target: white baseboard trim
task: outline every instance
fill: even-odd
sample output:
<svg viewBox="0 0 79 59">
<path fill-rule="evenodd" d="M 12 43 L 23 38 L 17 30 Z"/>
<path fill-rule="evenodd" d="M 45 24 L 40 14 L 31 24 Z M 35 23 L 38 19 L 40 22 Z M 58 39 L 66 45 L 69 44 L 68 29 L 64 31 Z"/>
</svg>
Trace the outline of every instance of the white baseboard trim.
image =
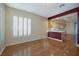
<svg viewBox="0 0 79 59">
<path fill-rule="evenodd" d="M 38 40 L 42 39 L 41 38 L 39 39 L 35 39 L 24 41 L 26 40 L 23 41 L 15 42 L 7 44 L 5 45 L 8 46 L 12 46 L 13 45 L 20 44 L 33 41 Z M 43 39 L 44 39 L 44 38 L 43 37 Z"/>
<path fill-rule="evenodd" d="M 2 47 L 4 48 L 0 51 L 0 55 L 1 57 L 2 53 L 6 47 Z"/>
<path fill-rule="evenodd" d="M 8 44 L 6 44 L 6 47 L 18 44 L 25 43 L 25 41 L 21 41 L 23 42 L 12 42 Z"/>
<path fill-rule="evenodd" d="M 12 42 L 8 44 L 6 44 L 7 48 L 9 46 L 20 44 L 27 42 L 30 42 L 28 41 L 21 41 L 17 42 Z"/>
<path fill-rule="evenodd" d="M 61 42 L 64 40 L 62 40 L 57 39 L 49 37 L 47 38 L 51 39 Z"/>
</svg>

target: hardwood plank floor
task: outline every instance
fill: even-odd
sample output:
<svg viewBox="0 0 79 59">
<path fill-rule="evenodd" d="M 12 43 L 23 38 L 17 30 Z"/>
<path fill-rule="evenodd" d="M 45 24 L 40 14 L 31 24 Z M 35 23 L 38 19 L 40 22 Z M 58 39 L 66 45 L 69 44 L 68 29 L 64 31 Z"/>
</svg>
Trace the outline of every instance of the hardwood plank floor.
<svg viewBox="0 0 79 59">
<path fill-rule="evenodd" d="M 5 47 L 7 48 L 3 51 L 2 56 L 78 56 L 79 54 L 79 48 L 74 47 L 73 41 L 71 40 L 67 40 L 69 41 L 65 40 L 63 42 L 59 42 L 51 39 L 40 39 L 42 40 L 31 41 L 33 42 L 28 42 L 24 43 L 11 46 Z"/>
</svg>

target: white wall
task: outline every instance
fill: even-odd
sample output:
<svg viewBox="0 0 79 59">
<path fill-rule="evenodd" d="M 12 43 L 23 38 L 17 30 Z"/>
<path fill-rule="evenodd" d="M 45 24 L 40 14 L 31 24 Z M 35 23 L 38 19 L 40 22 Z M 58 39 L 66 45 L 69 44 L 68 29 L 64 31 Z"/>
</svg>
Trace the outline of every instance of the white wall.
<svg viewBox="0 0 79 59">
<path fill-rule="evenodd" d="M 0 56 L 3 51 L 5 47 L 5 8 L 4 4 L 1 4 L 0 2 Z"/>
<path fill-rule="evenodd" d="M 6 44 L 7 46 L 10 45 L 21 43 L 31 41 L 40 39 L 45 38 L 47 38 L 47 19 L 43 17 L 36 15 L 35 15 L 31 13 L 19 10 L 13 8 L 7 7 L 6 8 Z M 13 38 L 12 33 L 12 18 L 14 15 L 19 16 L 28 17 L 32 19 L 32 35 L 29 37 L 15 38 Z"/>
</svg>

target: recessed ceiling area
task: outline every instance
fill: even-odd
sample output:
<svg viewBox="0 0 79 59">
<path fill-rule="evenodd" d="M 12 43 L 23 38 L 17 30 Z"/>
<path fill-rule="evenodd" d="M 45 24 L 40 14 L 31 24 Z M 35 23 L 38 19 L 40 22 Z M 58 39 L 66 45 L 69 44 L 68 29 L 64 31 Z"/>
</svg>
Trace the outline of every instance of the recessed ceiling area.
<svg viewBox="0 0 79 59">
<path fill-rule="evenodd" d="M 74 8 L 79 7 L 79 4 L 77 3 L 6 3 L 5 5 L 9 6 L 10 7 L 18 9 L 29 12 L 33 13 L 37 15 L 39 15 L 46 18 L 56 15 L 69 10 Z"/>
</svg>

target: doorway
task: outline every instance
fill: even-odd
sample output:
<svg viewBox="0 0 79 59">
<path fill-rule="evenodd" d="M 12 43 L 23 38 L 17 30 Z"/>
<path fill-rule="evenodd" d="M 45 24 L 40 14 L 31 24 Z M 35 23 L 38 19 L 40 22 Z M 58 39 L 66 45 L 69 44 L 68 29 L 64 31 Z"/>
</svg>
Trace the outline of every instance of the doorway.
<svg viewBox="0 0 79 59">
<path fill-rule="evenodd" d="M 65 30 L 66 42 L 66 47 L 69 48 L 73 48 L 77 46 L 77 13 L 72 13 L 74 14 L 71 14 L 64 18 L 67 19 L 66 24 Z"/>
</svg>

